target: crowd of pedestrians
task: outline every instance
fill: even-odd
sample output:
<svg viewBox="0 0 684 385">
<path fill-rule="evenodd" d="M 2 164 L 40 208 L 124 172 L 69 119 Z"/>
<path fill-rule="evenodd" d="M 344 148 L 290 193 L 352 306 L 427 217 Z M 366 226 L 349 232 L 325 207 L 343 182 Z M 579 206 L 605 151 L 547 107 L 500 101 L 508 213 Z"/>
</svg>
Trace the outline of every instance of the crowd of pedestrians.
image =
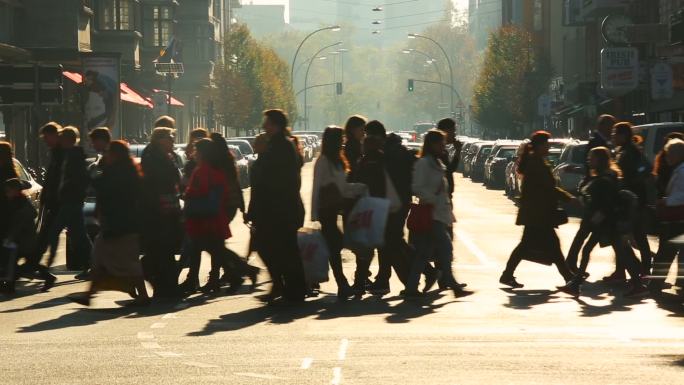
<svg viewBox="0 0 684 385">
<path fill-rule="evenodd" d="M 305 221 L 305 211 L 300 192 L 303 157 L 299 143 L 290 132 L 287 113 L 277 109 L 264 111 L 263 132 L 255 138 L 254 149 L 258 156 L 250 170 L 251 198 L 246 207 L 239 182 L 235 159 L 223 135 L 199 128 L 190 132 L 183 162 L 175 150 L 175 121 L 167 115 L 158 119 L 139 162 L 131 157 L 127 142 L 112 139 L 107 128 L 95 128 L 89 133 L 90 147 L 98 154 L 88 162 L 77 129 L 51 122 L 41 128 L 41 137 L 51 152 L 38 211 L 21 191 L 27 189 L 14 170 L 11 145 L 0 141 L 0 173 L 5 193 L 0 196 L 0 233 L 4 249 L 13 251 L 20 262 L 11 278 L 2 282 L 4 291 L 12 293 L 18 277 L 43 279 L 42 291 L 48 291 L 57 279 L 50 273 L 62 231 L 67 228 L 80 272 L 75 279 L 90 280 L 88 291 L 69 298 L 87 306 L 96 292 L 115 289 L 130 294 L 134 306 L 149 305 L 153 299 L 178 298 L 200 291 L 207 294 L 238 292 L 248 278 L 254 289 L 260 270 L 225 246 L 231 235 L 230 225 L 239 210 L 251 231 L 250 251 L 258 252 L 272 280 L 271 292 L 262 298 L 266 301 L 300 302 L 317 292 L 317 282 L 308 282 L 297 236 Z M 459 298 L 472 294 L 453 274 L 454 174 L 459 164 L 461 143 L 456 140 L 456 121 L 447 117 L 426 133 L 418 156 L 403 146 L 401 137 L 387 132 L 382 122 L 357 115 L 350 117 L 343 128 L 329 125 L 323 133 L 321 152 L 314 167 L 311 220 L 320 223 L 320 232 L 329 250 L 328 259 L 340 299 L 389 293 L 392 271 L 404 286 L 403 297 L 420 297 L 437 286 Z M 680 133 L 670 134 L 653 167 L 645 158 L 629 124 L 604 114 L 599 119 L 587 152 L 586 174 L 577 198 L 557 187 L 548 162 L 550 133 L 534 132 L 518 160 L 517 170 L 522 176 L 522 191 L 516 224 L 524 227 L 522 239 L 512 253 L 499 282 L 516 289 L 524 286 L 513 276 L 522 259 L 555 266 L 566 283 L 559 290 L 578 296 L 588 275 L 587 269 L 592 249 L 611 245 L 616 254 L 616 271 L 604 280 L 630 280 L 629 297 L 662 292 L 666 275 L 680 249 L 668 241 L 684 232 L 684 136 Z M 379 198 L 389 205 L 382 243 L 352 247 L 344 240 L 355 204 L 363 197 Z M 568 221 L 562 202 L 576 203 L 583 208 L 582 221 L 566 260 L 555 229 Z M 653 256 L 644 225 L 650 207 L 658 207 L 660 246 Z M 94 195 L 99 231 L 92 241 L 86 230 L 83 209 L 85 198 Z M 356 268 L 352 278 L 343 273 L 341 252 L 346 246 L 355 254 Z M 206 284 L 200 287 L 201 252 L 210 254 L 211 266 Z M 370 264 L 377 253 L 379 268 L 373 278 Z M 147 294 L 146 281 L 152 286 L 152 295 Z M 183 269 L 189 270 L 179 285 Z M 48 256 L 46 265 L 41 264 L 45 252 Z"/>
</svg>

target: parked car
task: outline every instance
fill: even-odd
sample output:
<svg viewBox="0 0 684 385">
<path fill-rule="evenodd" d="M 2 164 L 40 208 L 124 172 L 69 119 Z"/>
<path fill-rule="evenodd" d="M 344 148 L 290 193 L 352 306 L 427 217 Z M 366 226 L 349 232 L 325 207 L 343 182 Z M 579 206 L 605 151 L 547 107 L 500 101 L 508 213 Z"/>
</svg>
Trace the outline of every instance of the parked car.
<svg viewBox="0 0 684 385">
<path fill-rule="evenodd" d="M 244 189 L 250 187 L 250 178 L 249 176 L 250 164 L 246 157 L 242 153 L 239 147 L 234 145 L 229 145 L 229 149 L 235 159 L 238 173 L 238 177 L 241 188 Z"/>
<path fill-rule="evenodd" d="M 558 186 L 571 193 L 578 194 L 578 186 L 586 174 L 587 141 L 575 141 L 567 144 L 562 150 L 558 164 L 553 170 L 553 174 Z"/>
<path fill-rule="evenodd" d="M 475 140 L 467 140 L 466 142 L 465 140 L 461 151 L 461 158 L 458 166 L 456 171 L 459 172 L 464 173 L 464 169 L 465 159 L 469 151 L 469 148 L 477 141 Z"/>
<path fill-rule="evenodd" d="M 25 191 L 35 208 L 38 209 L 40 200 L 40 195 L 42 191 L 42 186 L 32 177 L 24 166 L 17 159 L 13 159 L 13 164 L 16 172 L 19 178 L 23 181 L 29 183 L 31 187 Z"/>
<path fill-rule="evenodd" d="M 311 147 L 313 151 L 314 157 L 320 152 L 321 146 L 321 140 L 319 140 L 318 136 L 317 136 L 313 134 L 301 134 L 303 135 L 298 135 L 299 137 L 303 137 L 307 143 Z"/>
<path fill-rule="evenodd" d="M 472 164 L 472 158 L 476 155 L 480 148 L 485 142 L 481 141 L 477 141 L 470 145 L 465 153 L 462 158 L 463 168 L 463 177 L 469 177 L 471 172 Z"/>
<path fill-rule="evenodd" d="M 494 145 L 494 142 L 483 142 L 479 147 L 477 152 L 471 159 L 471 163 L 469 177 L 474 181 L 481 181 L 484 175 L 484 164 Z"/>
<path fill-rule="evenodd" d="M 257 157 L 254 151 L 252 146 L 248 140 L 242 139 L 230 138 L 226 140 L 229 146 L 235 146 L 239 148 L 240 152 L 245 158 L 248 162 L 250 166 L 255 161 Z"/>
<path fill-rule="evenodd" d="M 295 135 L 314 135 L 320 140 L 318 141 L 322 140 L 323 135 L 324 131 L 292 131 L 292 134 Z"/>
<path fill-rule="evenodd" d="M 517 168 L 518 160 L 520 156 L 529 142 L 529 140 L 527 139 L 520 143 L 515 155 L 506 167 L 505 176 L 505 190 L 507 195 L 511 197 L 515 197 L 519 196 L 522 176 L 518 173 Z M 573 141 L 570 139 L 551 139 L 549 142 L 550 146 L 549 155 L 547 159 L 552 167 L 556 166 L 560 157 L 561 151 L 566 144 Z"/>
<path fill-rule="evenodd" d="M 229 140 L 243 140 L 247 141 L 254 149 L 254 146 L 256 138 L 255 136 L 245 136 L 244 137 L 240 137 L 228 138 L 225 139 Z"/>
<path fill-rule="evenodd" d="M 303 154 L 304 162 L 310 162 L 314 157 L 314 149 L 307 141 L 305 136 L 295 135 L 299 141 L 300 146 Z"/>
<path fill-rule="evenodd" d="M 505 173 L 507 165 L 515 155 L 518 146 L 512 144 L 499 145 L 495 152 L 493 151 L 485 163 L 485 184 L 491 188 L 503 188 L 505 184 Z"/>
<path fill-rule="evenodd" d="M 642 145 L 644 153 L 651 163 L 653 163 L 656 155 L 661 151 L 665 144 L 665 137 L 672 132 L 679 132 L 684 133 L 684 123 L 680 122 L 669 122 L 665 123 L 658 123 L 642 125 L 634 127 L 634 134 L 642 137 L 643 141 Z"/>
</svg>

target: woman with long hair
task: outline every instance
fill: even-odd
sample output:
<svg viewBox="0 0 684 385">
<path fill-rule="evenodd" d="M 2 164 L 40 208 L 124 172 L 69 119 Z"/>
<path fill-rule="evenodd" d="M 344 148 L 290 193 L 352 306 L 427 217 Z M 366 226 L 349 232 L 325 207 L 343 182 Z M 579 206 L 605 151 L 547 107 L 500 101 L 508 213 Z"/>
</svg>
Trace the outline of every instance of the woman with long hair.
<svg viewBox="0 0 684 385">
<path fill-rule="evenodd" d="M 350 297 L 353 293 L 347 279 L 344 275 L 342 267 L 341 251 L 343 246 L 343 235 L 338 226 L 338 217 L 343 207 L 344 199 L 354 198 L 364 193 L 367 189 L 364 184 L 346 182 L 346 172 L 348 168 L 348 164 L 342 149 L 344 138 L 342 128 L 335 126 L 328 126 L 323 133 L 321 152 L 315 164 L 314 169 L 312 203 L 312 221 L 317 221 L 321 223 L 321 232 L 327 243 L 330 253 L 329 261 L 338 289 L 338 295 L 340 299 Z"/>
<path fill-rule="evenodd" d="M 452 267 L 453 253 L 453 246 L 449 230 L 455 221 L 452 204 L 449 195 L 449 185 L 445 175 L 446 166 L 441 159 L 446 150 L 446 137 L 443 132 L 436 130 L 429 130 L 425 136 L 420 159 L 416 161 L 412 176 L 412 192 L 419 200 L 419 204 L 432 206 L 430 228 L 424 232 L 410 235 L 417 250 L 408 277 L 404 295 L 408 297 L 419 296 L 418 285 L 420 276 L 424 271 L 429 260 L 434 257 L 441 272 L 441 278 L 444 285 L 452 290 L 456 297 L 463 297 L 473 293 L 463 289 L 462 285 L 457 282 L 453 275 Z"/>
<path fill-rule="evenodd" d="M 368 120 L 364 117 L 360 115 L 353 115 L 348 118 L 344 127 L 345 142 L 344 147 L 344 153 L 349 165 L 348 173 L 351 179 L 356 171 L 358 163 L 363 154 L 362 145 L 365 135 L 364 128 Z"/>
<path fill-rule="evenodd" d="M 519 160 L 518 172 L 523 175 L 521 190 L 521 196 L 516 224 L 524 226 L 522 239 L 512 253 L 505 269 L 500 278 L 500 283 L 515 288 L 520 288 L 524 286 L 517 282 L 513 274 L 523 258 L 546 264 L 555 264 L 566 283 L 573 277 L 566 264 L 555 229 L 567 220 L 559 210 L 559 202 L 573 200 L 572 195 L 557 187 L 549 164 L 546 159 L 550 149 L 549 140 L 551 135 L 544 131 L 537 131 L 532 136 Z"/>
<path fill-rule="evenodd" d="M 141 174 L 139 168 L 129 154 L 129 148 L 126 142 L 117 140 L 111 142 L 104 156 L 101 175 L 93 181 L 97 199 L 97 213 L 100 224 L 100 230 L 93 247 L 93 265 L 91 270 L 92 280 L 88 291 L 80 296 L 71 297 L 74 301 L 88 306 L 93 295 L 101 290 L 116 290 L 128 293 L 136 299 L 128 305 L 137 306 L 149 305 L 150 301 L 145 285 L 142 266 L 140 260 L 140 244 L 139 239 L 140 225 L 138 219 L 141 206 Z"/>
</svg>

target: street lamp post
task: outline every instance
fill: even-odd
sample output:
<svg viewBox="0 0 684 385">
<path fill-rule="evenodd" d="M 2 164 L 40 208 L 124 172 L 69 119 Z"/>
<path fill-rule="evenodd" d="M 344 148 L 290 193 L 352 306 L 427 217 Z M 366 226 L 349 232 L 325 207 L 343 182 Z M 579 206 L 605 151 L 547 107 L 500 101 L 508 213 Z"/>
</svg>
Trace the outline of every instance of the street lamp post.
<svg viewBox="0 0 684 385">
<path fill-rule="evenodd" d="M 326 31 L 326 30 L 339 31 L 341 26 L 335 25 L 321 28 L 310 33 L 301 41 L 297 48 L 291 64 L 291 84 L 294 85 L 294 68 L 298 54 L 300 50 L 303 45 L 310 37 L 319 32 Z"/>
<path fill-rule="evenodd" d="M 319 50 L 314 54 L 307 67 L 307 70 L 305 75 L 304 96 L 304 103 L 305 125 L 305 130 L 308 131 L 309 125 L 309 121 L 307 104 L 308 100 L 307 88 L 308 86 L 308 77 L 310 69 L 312 64 L 315 60 L 320 54 L 322 52 L 332 47 L 337 46 L 342 44 L 342 40 L 333 44 L 324 47 Z"/>
<path fill-rule="evenodd" d="M 433 65 L 438 75 L 439 81 L 441 83 L 443 83 L 443 79 L 441 71 L 434 58 L 428 54 L 419 50 L 411 48 L 412 49 L 406 49 L 401 52 L 407 54 L 415 53 L 423 56 L 427 59 L 427 63 Z M 444 89 L 444 86 L 441 86 L 440 89 L 441 99 L 441 103 L 444 103 L 444 97 L 443 93 Z"/>
<path fill-rule="evenodd" d="M 451 113 L 452 117 L 455 111 L 454 93 L 453 70 L 449 56 L 441 45 L 435 40 L 427 36 L 422 35 L 413 33 L 409 33 L 407 37 L 411 39 L 418 38 L 422 38 L 430 41 L 439 47 L 442 52 L 446 58 L 449 69 L 450 77 L 450 85 L 452 89 L 452 92 L 450 92 L 451 101 L 450 104 Z"/>
</svg>

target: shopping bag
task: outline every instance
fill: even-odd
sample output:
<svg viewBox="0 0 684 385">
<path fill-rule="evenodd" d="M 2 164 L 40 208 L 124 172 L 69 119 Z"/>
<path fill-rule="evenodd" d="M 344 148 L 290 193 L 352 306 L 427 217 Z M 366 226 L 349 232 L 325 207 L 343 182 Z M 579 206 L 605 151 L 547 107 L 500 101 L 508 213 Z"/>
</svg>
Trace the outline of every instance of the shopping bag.
<svg viewBox="0 0 684 385">
<path fill-rule="evenodd" d="M 345 233 L 345 246 L 352 250 L 375 248 L 380 247 L 384 245 L 385 233 L 390 205 L 389 199 L 369 197 L 362 197 L 353 208 L 347 219 Z"/>
<path fill-rule="evenodd" d="M 308 284 L 314 284 L 328 281 L 329 262 L 330 252 L 324 238 L 319 230 L 307 229 L 303 229 L 298 232 L 298 243 L 306 280 Z"/>
<path fill-rule="evenodd" d="M 407 226 L 410 231 L 416 234 L 422 234 L 430 232 L 432 230 L 433 220 L 433 205 L 412 203 L 410 209 L 409 215 L 407 219 Z"/>
</svg>

